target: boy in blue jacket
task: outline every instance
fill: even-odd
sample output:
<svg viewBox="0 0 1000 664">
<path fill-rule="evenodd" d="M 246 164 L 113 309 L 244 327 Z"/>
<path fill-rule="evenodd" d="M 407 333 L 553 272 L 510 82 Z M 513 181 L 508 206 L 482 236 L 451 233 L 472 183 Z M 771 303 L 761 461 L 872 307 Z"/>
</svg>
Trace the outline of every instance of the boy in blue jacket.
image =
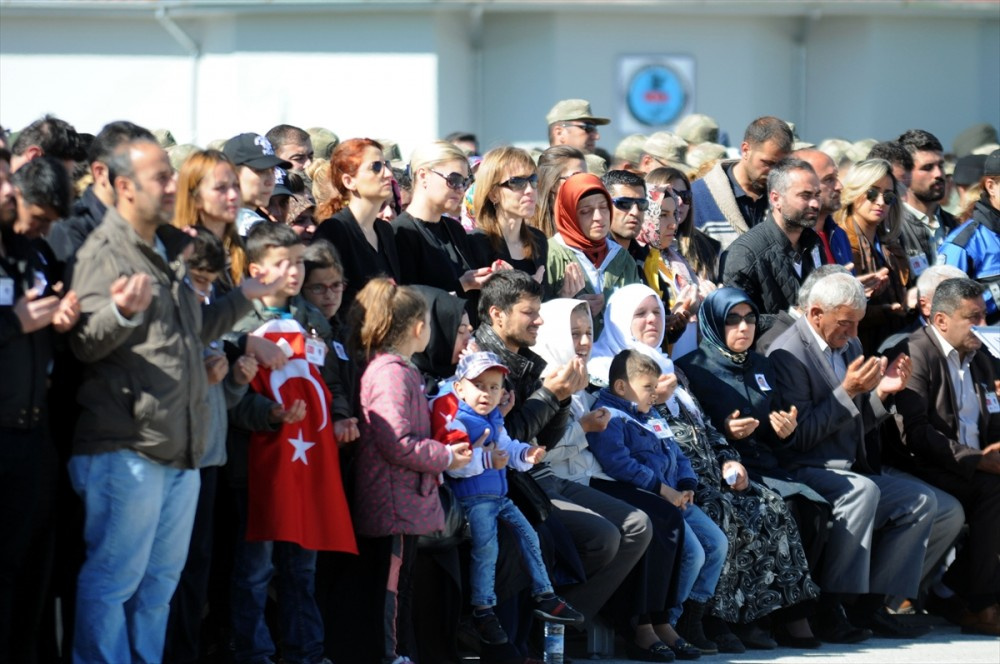
<svg viewBox="0 0 1000 664">
<path fill-rule="evenodd" d="M 508 638 L 493 611 L 496 601 L 494 586 L 498 553 L 497 520 L 504 520 L 517 536 L 525 564 L 532 579 L 532 592 L 536 602 L 535 615 L 543 620 L 565 624 L 582 624 L 586 618 L 554 593 L 541 554 L 537 535 L 525 517 L 507 496 L 506 467 L 509 463 L 514 470 L 525 471 L 544 458 L 546 449 L 511 439 L 504 427 L 504 419 L 499 404 L 505 392 L 503 382 L 509 370 L 493 352 L 468 353 L 459 363 L 452 390 L 435 399 L 432 405 L 432 426 L 437 440 L 448 444 L 461 441 L 476 441 L 471 462 L 461 470 L 447 471 L 448 484 L 467 514 L 472 538 L 472 563 L 470 567 L 471 601 L 473 605 L 473 622 L 483 642 L 492 645 L 507 643 Z"/>
<path fill-rule="evenodd" d="M 677 583 L 677 603 L 670 612 L 670 622 L 675 624 L 681 613 L 680 604 L 689 599 L 702 604 L 712 599 L 728 550 L 728 541 L 724 533 L 693 501 L 698 481 L 690 462 L 674 441 L 669 426 L 652 407 L 661 370 L 653 359 L 635 350 L 626 349 L 614 357 L 609 370 L 609 386 L 600 390 L 592 409 L 606 408 L 611 416 L 605 431 L 587 433 L 589 447 L 603 469 L 604 477 L 595 474 L 595 478 L 615 480 L 658 495 L 680 509 L 684 518 L 685 532 L 682 553 L 683 558 Z"/>
</svg>

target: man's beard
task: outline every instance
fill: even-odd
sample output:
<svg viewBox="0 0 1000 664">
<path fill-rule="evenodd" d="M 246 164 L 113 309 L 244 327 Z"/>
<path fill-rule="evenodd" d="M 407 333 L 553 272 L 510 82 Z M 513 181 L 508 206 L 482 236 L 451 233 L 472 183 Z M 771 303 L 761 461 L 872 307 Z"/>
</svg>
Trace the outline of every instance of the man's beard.
<svg viewBox="0 0 1000 664">
<path fill-rule="evenodd" d="M 791 228 L 811 229 L 815 226 L 818 220 L 818 215 L 810 218 L 804 213 L 802 213 L 795 217 L 789 217 L 782 214 L 782 218 L 786 227 Z"/>
<path fill-rule="evenodd" d="M 940 193 L 936 193 L 932 188 L 924 192 L 918 192 L 911 189 L 917 199 L 924 203 L 935 203 L 941 201 L 944 197 L 945 187 L 942 185 Z"/>
</svg>

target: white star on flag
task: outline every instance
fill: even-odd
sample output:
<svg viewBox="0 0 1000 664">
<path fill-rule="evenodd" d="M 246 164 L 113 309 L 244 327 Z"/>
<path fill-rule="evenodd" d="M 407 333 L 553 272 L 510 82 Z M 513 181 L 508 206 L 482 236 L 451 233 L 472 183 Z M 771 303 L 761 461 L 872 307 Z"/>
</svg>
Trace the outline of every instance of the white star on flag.
<svg viewBox="0 0 1000 664">
<path fill-rule="evenodd" d="M 308 465 L 308 460 L 306 454 L 307 450 L 314 446 L 317 443 L 304 441 L 301 428 L 296 438 L 290 438 L 286 440 L 295 448 L 291 461 L 294 462 L 300 460 L 306 465 Z"/>
</svg>

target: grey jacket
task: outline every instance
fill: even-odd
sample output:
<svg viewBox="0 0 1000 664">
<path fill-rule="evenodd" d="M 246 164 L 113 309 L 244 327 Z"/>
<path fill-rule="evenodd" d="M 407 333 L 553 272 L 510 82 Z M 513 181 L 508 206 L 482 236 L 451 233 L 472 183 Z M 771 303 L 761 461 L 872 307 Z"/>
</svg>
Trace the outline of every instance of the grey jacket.
<svg viewBox="0 0 1000 664">
<path fill-rule="evenodd" d="M 95 454 L 131 448 L 153 461 L 176 468 L 191 469 L 199 466 L 208 440 L 210 423 L 206 375 L 203 363 L 204 343 L 219 337 L 250 309 L 250 303 L 238 289 L 210 305 L 203 306 L 194 291 L 185 284 L 186 269 L 179 255 L 191 238 L 168 225 L 156 230 L 169 258 L 169 263 L 141 239 L 116 209 L 110 209 L 79 251 L 71 283 L 81 302 L 81 320 L 69 338 L 73 352 L 87 367 L 77 396 L 82 410 L 73 445 L 73 454 Z M 153 299 L 148 309 L 125 325 L 110 297 L 110 286 L 117 278 L 143 272 L 152 276 Z"/>
<path fill-rule="evenodd" d="M 806 318 L 801 317 L 773 342 L 768 352 L 783 401 L 782 409 L 794 404 L 798 410 L 798 423 L 793 445 L 777 452 L 785 468 L 812 467 L 843 469 L 869 474 L 879 471 L 879 459 L 868 460 L 864 436 L 890 415 L 874 391 L 850 398 L 819 347 Z M 844 357 L 846 366 L 862 353 L 860 342 L 852 337 Z"/>
</svg>

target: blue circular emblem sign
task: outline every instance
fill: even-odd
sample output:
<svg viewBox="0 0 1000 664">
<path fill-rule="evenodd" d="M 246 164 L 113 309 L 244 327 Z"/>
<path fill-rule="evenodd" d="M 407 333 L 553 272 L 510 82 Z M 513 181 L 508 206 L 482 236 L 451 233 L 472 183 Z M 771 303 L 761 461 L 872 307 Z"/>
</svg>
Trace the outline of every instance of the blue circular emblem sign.
<svg viewBox="0 0 1000 664">
<path fill-rule="evenodd" d="M 677 118 L 686 106 L 688 93 L 678 73 L 668 66 L 656 64 L 644 67 L 634 74 L 628 86 L 627 99 L 629 111 L 637 121 L 646 125 L 653 126 L 669 124 Z"/>
</svg>

